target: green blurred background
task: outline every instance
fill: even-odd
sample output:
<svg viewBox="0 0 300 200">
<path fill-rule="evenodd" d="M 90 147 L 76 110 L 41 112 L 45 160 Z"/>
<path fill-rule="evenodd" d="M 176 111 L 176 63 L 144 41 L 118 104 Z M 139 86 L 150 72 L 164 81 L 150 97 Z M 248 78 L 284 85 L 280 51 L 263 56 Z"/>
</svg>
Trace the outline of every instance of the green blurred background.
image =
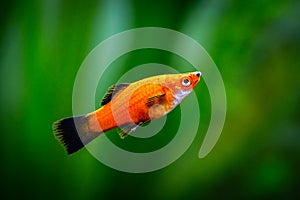
<svg viewBox="0 0 300 200">
<path fill-rule="evenodd" d="M 236 198 L 293 199 L 300 196 L 299 190 L 300 148 L 300 68 L 299 63 L 300 41 L 300 1 L 256 0 L 247 2 L 241 1 L 161 1 L 157 2 L 136 0 L 112 1 L 62 1 L 58 0 L 24 1 L 13 0 L 8 2 L 1 2 L 0 42 L 1 120 L 1 198 L 62 199 L 103 199 L 108 198 L 137 199 L 211 199 L 215 198 L 230 199 Z M 197 95 L 200 103 L 201 119 L 198 133 L 192 145 L 181 158 L 169 166 L 158 171 L 142 174 L 132 174 L 116 171 L 102 164 L 84 149 L 73 156 L 68 156 L 53 136 L 52 124 L 55 120 L 72 115 L 72 90 L 77 71 L 88 53 L 99 43 L 114 34 L 129 29 L 148 26 L 166 27 L 186 34 L 202 44 L 214 60 L 222 75 L 226 89 L 228 105 L 226 122 L 220 139 L 211 153 L 201 161 L 197 155 L 209 122 L 210 110 L 209 94 L 203 81 L 198 87 Z M 123 57 L 113 68 L 115 76 L 107 79 L 113 82 L 135 65 L 151 62 L 170 64 L 172 55 L 166 52 L 146 50 L 139 52 L 133 52 L 130 58 Z M 158 145 L 162 145 L 163 137 L 158 137 Z M 142 140 L 136 140 L 136 147 L 141 146 Z M 179 107 L 170 118 L 180 113 Z M 172 127 L 169 118 L 167 122 L 168 127 Z"/>
</svg>

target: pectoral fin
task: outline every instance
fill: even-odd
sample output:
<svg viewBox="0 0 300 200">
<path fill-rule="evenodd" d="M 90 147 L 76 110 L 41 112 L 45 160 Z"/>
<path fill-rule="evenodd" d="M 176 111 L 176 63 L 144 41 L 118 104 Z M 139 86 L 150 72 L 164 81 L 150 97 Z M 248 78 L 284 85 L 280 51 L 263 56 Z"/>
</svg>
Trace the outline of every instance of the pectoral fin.
<svg viewBox="0 0 300 200">
<path fill-rule="evenodd" d="M 149 98 L 146 100 L 146 104 L 149 108 L 150 107 L 156 104 L 163 104 L 165 101 L 165 95 L 167 94 L 160 94 L 162 95 L 157 95 Z"/>
</svg>

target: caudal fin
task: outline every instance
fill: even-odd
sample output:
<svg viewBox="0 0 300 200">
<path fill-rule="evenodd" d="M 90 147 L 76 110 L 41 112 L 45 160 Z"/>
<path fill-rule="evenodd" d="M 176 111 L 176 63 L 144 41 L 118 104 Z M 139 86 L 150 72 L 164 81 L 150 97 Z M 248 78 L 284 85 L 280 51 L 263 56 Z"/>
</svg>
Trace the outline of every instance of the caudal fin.
<svg viewBox="0 0 300 200">
<path fill-rule="evenodd" d="M 85 145 L 91 141 L 101 133 L 89 132 L 88 123 L 88 118 L 85 116 L 77 116 L 75 117 L 65 118 L 54 122 L 53 126 L 53 130 L 56 137 L 65 148 L 68 154 L 71 154 L 79 150 L 85 146 L 83 145 Z"/>
</svg>

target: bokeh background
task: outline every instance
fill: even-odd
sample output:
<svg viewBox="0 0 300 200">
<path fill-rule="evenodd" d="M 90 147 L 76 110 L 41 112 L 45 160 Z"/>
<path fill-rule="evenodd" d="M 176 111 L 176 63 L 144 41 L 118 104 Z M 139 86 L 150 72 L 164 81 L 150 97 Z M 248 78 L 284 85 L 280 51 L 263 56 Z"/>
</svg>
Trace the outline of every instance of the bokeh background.
<svg viewBox="0 0 300 200">
<path fill-rule="evenodd" d="M 295 199 L 300 196 L 299 190 L 300 166 L 300 67 L 299 63 L 300 41 L 300 2 L 291 0 L 283 1 L 276 0 L 232 1 L 184 1 L 172 0 L 155 2 L 136 0 L 113 1 L 53 0 L 12 1 L 1 2 L 0 43 L 1 143 L 0 147 L 1 191 L 0 196 L 4 199 L 18 199 L 22 198 L 39 199 L 168 199 L 231 199 L 235 198 L 252 199 Z M 181 158 L 169 166 L 158 171 L 142 174 L 131 174 L 117 171 L 102 164 L 84 149 L 72 156 L 68 156 L 53 136 L 52 124 L 55 120 L 72 115 L 72 90 L 77 71 L 88 53 L 99 43 L 115 33 L 134 28 L 147 26 L 170 28 L 186 34 L 202 44 L 218 66 L 223 78 L 227 94 L 227 117 L 223 132 L 216 146 L 208 156 L 200 160 L 197 156 L 210 116 L 210 105 L 209 94 L 203 81 L 197 88 L 197 96 L 200 102 L 201 120 L 197 136 L 192 145 Z M 154 62 L 169 65 L 174 62 L 174 55 L 157 50 L 141 50 L 125 56 L 116 61 L 107 80 L 113 82 L 134 66 L 145 63 Z M 131 140 L 132 145 L 123 147 L 135 151 L 146 151 L 143 140 Z M 148 142 L 149 148 L 160 147 L 169 140 L 159 135 L 156 141 Z M 176 121 L 180 112 L 180 107 L 168 118 L 166 126 L 176 129 L 171 120 Z M 117 140 L 112 130 L 110 140 Z M 107 88 L 101 88 L 100 97 Z M 180 58 L 176 58 L 178 63 L 184 63 Z"/>
</svg>

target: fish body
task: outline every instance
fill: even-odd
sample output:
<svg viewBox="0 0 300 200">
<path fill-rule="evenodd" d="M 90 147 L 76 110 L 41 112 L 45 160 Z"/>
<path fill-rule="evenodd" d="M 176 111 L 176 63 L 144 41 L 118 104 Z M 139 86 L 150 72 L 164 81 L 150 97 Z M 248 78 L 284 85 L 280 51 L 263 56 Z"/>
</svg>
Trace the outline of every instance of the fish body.
<svg viewBox="0 0 300 200">
<path fill-rule="evenodd" d="M 125 138 L 130 133 L 143 124 L 155 119 L 162 117 L 174 109 L 193 89 L 200 80 L 201 73 L 197 71 L 188 73 L 160 75 L 146 78 L 130 84 L 118 84 L 111 86 L 101 103 L 101 107 L 95 111 L 86 115 L 67 118 L 58 121 L 54 123 L 54 131 L 56 136 L 66 148 L 68 154 L 74 153 L 88 143 L 101 134 L 115 128 L 119 128 L 121 138 Z"/>
</svg>

